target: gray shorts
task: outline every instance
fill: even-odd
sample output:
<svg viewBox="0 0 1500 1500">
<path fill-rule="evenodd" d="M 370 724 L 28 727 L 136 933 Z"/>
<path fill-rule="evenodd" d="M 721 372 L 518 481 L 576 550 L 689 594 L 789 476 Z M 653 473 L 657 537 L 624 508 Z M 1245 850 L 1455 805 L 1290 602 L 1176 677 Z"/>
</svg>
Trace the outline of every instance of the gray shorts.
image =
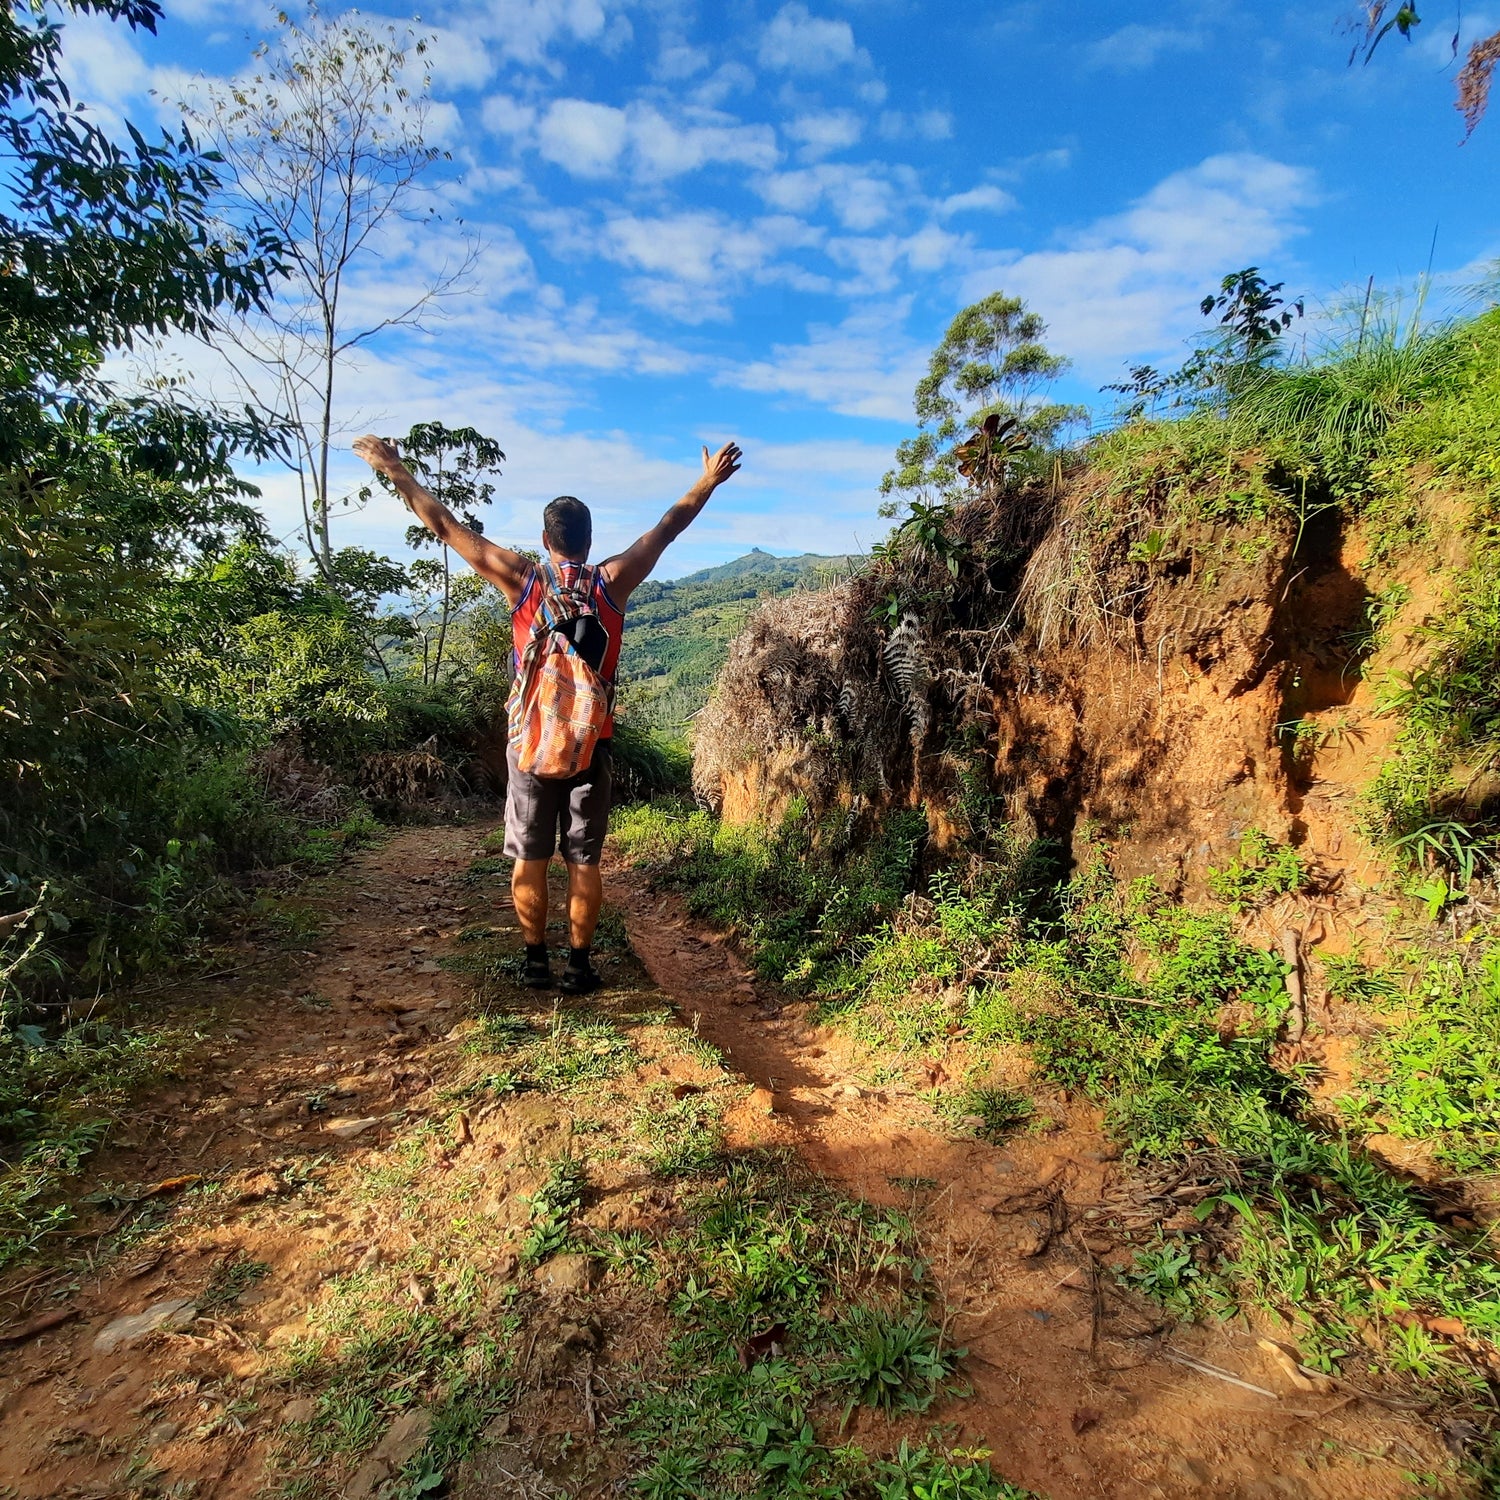
<svg viewBox="0 0 1500 1500">
<path fill-rule="evenodd" d="M 560 844 L 563 859 L 570 864 L 598 865 L 607 833 L 611 799 L 611 747 L 606 740 L 597 746 L 590 767 L 570 778 L 541 778 L 517 769 L 514 747 L 508 751 L 509 778 L 506 797 L 504 855 L 513 859 L 549 860 Z"/>
</svg>

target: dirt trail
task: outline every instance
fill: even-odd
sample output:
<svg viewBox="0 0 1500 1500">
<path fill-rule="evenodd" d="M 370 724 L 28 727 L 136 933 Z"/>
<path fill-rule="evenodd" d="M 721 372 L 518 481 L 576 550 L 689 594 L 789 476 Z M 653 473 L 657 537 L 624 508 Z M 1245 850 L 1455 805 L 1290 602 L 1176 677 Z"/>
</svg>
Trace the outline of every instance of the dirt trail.
<svg viewBox="0 0 1500 1500">
<path fill-rule="evenodd" d="M 242 948 L 236 977 L 184 987 L 176 1007 L 208 1032 L 204 1049 L 174 1082 L 131 1114 L 89 1170 L 97 1211 L 74 1227 L 69 1253 L 0 1282 L 0 1494 L 17 1497 L 102 1496 L 250 1497 L 264 1492 L 279 1438 L 311 1408 L 273 1369 L 300 1333 L 330 1276 L 378 1261 L 405 1234 L 359 1176 L 414 1124 L 429 1124 L 426 1167 L 437 1178 L 495 1184 L 469 1215 L 485 1278 L 522 1277 L 506 1246 L 534 1140 L 573 1125 L 527 1104 L 500 1106 L 451 1142 L 449 1084 L 462 1054 L 454 1029 L 474 999 L 474 982 L 438 966 L 468 925 L 514 925 L 500 879 L 464 880 L 483 828 L 407 830 L 351 862 L 307 900 L 323 915 L 319 935 L 295 951 Z M 998 1471 L 1050 1498 L 1218 1495 L 1246 1500 L 1378 1500 L 1417 1493 L 1403 1473 L 1442 1470 L 1444 1453 L 1428 1425 L 1340 1393 L 1299 1393 L 1246 1333 L 1172 1331 L 1170 1347 L 1279 1394 L 1274 1399 L 1174 1364 L 1149 1315 L 1096 1282 L 1089 1206 L 1114 1203 L 1123 1179 L 1088 1112 L 1070 1108 L 1054 1132 L 1000 1148 L 948 1137 L 915 1094 L 867 1082 L 869 1059 L 751 980 L 735 954 L 628 873 L 612 867 L 608 888 L 642 963 L 681 1015 L 757 1087 L 727 1117 L 735 1142 L 790 1144 L 849 1191 L 914 1210 L 955 1319 L 975 1394 L 938 1412 L 968 1442 L 993 1448 Z M 546 1436 L 587 1456 L 597 1419 L 591 1385 L 535 1374 L 528 1346 L 517 1401 L 496 1427 L 511 1443 Z M 602 1185 L 605 1223 L 627 1223 L 650 1195 L 625 1169 Z M 481 1465 L 458 1487 L 465 1500 L 533 1492 Z M 602 1460 L 571 1493 L 618 1494 L 623 1470 Z M 611 1344 L 611 1278 L 597 1291 L 571 1290 L 579 1317 L 595 1302 Z M 343 1493 L 376 1495 L 395 1468 L 362 1465 Z M 157 1331 L 119 1322 L 146 1313 Z"/>
</svg>

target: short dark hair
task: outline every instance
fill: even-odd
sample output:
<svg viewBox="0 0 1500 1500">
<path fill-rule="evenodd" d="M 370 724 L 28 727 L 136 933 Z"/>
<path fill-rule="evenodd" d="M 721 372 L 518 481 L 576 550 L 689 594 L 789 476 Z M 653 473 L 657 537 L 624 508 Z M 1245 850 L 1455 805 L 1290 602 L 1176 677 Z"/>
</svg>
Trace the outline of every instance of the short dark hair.
<svg viewBox="0 0 1500 1500">
<path fill-rule="evenodd" d="M 544 539 L 552 549 L 569 557 L 586 557 L 592 542 L 592 518 L 588 507 L 576 497 L 564 495 L 555 498 L 546 505 L 543 514 Z"/>
</svg>

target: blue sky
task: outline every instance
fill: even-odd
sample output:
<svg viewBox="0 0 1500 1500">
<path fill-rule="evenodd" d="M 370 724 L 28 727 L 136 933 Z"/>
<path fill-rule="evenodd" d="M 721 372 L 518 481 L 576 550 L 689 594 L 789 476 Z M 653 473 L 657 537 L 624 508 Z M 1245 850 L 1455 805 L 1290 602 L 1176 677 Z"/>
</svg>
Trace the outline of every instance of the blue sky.
<svg viewBox="0 0 1500 1500">
<path fill-rule="evenodd" d="M 1137 359 L 1174 359 L 1199 322 L 1195 304 L 1222 274 L 1253 262 L 1321 306 L 1366 283 L 1395 289 L 1432 264 L 1444 288 L 1465 286 L 1500 252 L 1500 105 L 1466 145 L 1452 99 L 1454 9 L 1434 2 L 1412 45 L 1391 37 L 1370 67 L 1347 67 L 1346 3 L 1272 3 L 935 5 L 906 0 L 445 0 L 421 12 L 364 9 L 434 34 L 432 128 L 451 156 L 433 179 L 443 223 L 389 238 L 357 284 L 372 309 L 391 303 L 466 232 L 485 242 L 474 289 L 424 332 L 389 335 L 344 376 L 339 418 L 349 431 L 399 432 L 418 419 L 476 424 L 510 455 L 487 531 L 501 540 L 534 543 L 539 503 L 564 490 L 594 506 L 599 555 L 628 541 L 693 479 L 699 443 L 739 439 L 747 464 L 667 559 L 667 576 L 727 559 L 748 549 L 842 551 L 879 539 L 876 484 L 909 427 L 912 385 L 949 318 L 967 302 L 996 289 L 1023 295 L 1051 324 L 1050 344 L 1074 363 L 1057 394 L 1104 407 L 1098 388 Z M 254 9 L 224 0 L 172 0 L 157 39 L 86 17 L 70 23 L 66 48 L 76 89 L 106 117 L 156 118 L 196 73 L 229 77 L 245 67 L 259 32 Z M 336 538 L 401 554 L 405 514 L 390 501 L 341 520 Z M 269 517 L 286 531 L 296 515 L 286 475 L 261 475 Z M 1464 14 L 1465 38 L 1500 28 L 1500 8 Z"/>
</svg>

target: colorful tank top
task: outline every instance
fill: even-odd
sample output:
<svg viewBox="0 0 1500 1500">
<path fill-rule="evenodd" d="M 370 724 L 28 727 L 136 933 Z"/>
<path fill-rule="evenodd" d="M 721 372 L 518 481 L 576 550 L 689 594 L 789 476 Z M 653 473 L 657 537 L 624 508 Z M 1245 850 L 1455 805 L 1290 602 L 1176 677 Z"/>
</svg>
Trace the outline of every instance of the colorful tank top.
<svg viewBox="0 0 1500 1500">
<path fill-rule="evenodd" d="M 623 635 L 624 615 L 611 598 L 602 576 L 595 575 L 594 606 L 597 617 L 608 635 L 609 642 L 600 670 L 605 682 L 615 684 Z M 521 653 L 530 637 L 541 599 L 538 573 L 534 566 L 528 574 L 525 588 L 511 615 L 513 640 L 513 671 L 519 671 Z M 570 561 L 556 563 L 563 584 L 571 586 L 584 564 Z M 613 716 L 604 730 L 605 739 L 613 732 Z"/>
</svg>

